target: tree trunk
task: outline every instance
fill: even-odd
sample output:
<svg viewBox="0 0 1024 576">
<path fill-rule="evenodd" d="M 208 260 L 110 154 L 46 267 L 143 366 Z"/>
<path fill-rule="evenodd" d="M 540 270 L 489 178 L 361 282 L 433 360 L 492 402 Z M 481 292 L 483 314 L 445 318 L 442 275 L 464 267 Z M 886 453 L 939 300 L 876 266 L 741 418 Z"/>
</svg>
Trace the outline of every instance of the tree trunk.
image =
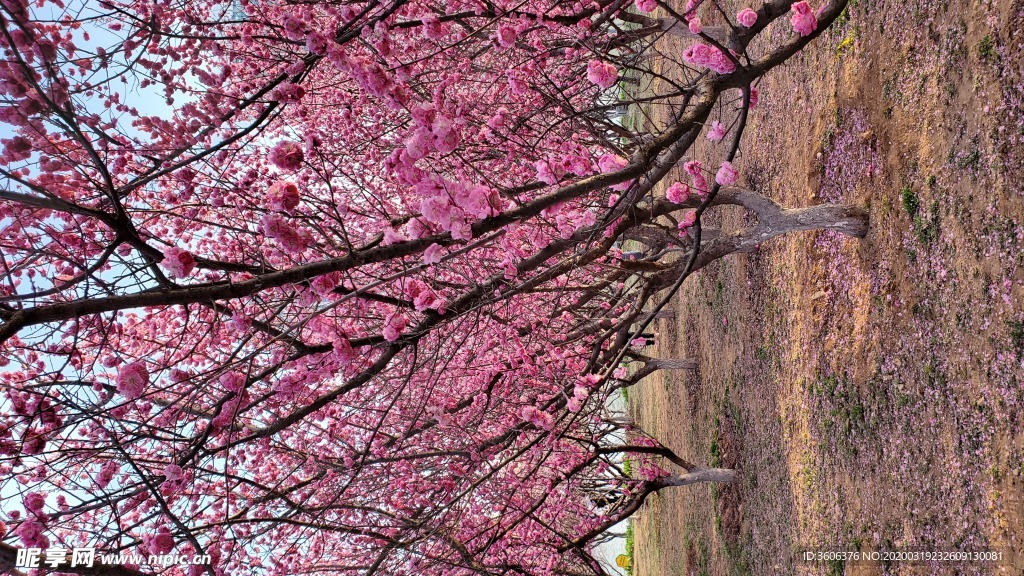
<svg viewBox="0 0 1024 576">
<path fill-rule="evenodd" d="M 710 482 L 711 483 L 733 483 L 736 479 L 737 474 L 735 470 L 723 468 L 698 468 L 681 475 L 671 475 L 658 481 L 664 486 L 685 486 L 698 483 Z"/>
</svg>

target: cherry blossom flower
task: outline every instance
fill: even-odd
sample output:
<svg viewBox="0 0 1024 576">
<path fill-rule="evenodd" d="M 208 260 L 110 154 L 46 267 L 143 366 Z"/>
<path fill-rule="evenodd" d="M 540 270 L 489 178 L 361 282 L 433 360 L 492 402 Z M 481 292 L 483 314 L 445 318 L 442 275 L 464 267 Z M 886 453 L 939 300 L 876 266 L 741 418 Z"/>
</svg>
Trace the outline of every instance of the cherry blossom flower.
<svg viewBox="0 0 1024 576">
<path fill-rule="evenodd" d="M 724 138 L 726 131 L 724 124 L 717 120 L 712 122 L 710 129 L 707 134 L 707 140 L 714 142 L 720 142 Z"/>
<path fill-rule="evenodd" d="M 130 399 L 135 399 L 141 397 L 145 388 L 149 383 L 150 374 L 142 362 L 133 362 L 122 367 L 119 372 L 116 381 L 116 388 L 119 393 Z"/>
<path fill-rule="evenodd" d="M 595 59 L 590 61 L 587 68 L 587 77 L 589 81 L 597 85 L 603 89 L 607 89 L 614 85 L 618 79 L 618 70 L 613 64 L 600 61 Z"/>
<path fill-rule="evenodd" d="M 680 204 L 684 202 L 689 198 L 690 190 L 687 184 L 680 182 L 675 182 L 666 189 L 666 199 L 673 203 Z"/>
<path fill-rule="evenodd" d="M 268 214 L 263 217 L 261 221 L 261 230 L 267 236 L 275 240 L 286 252 L 295 253 L 300 252 L 308 246 L 309 242 L 307 238 L 295 228 L 283 217 Z"/>
<path fill-rule="evenodd" d="M 404 315 L 397 313 L 389 316 L 385 321 L 383 332 L 383 336 L 387 341 L 392 342 L 397 341 L 408 324 L 408 320 Z"/>
<path fill-rule="evenodd" d="M 301 168 L 304 157 L 302 146 L 296 142 L 288 141 L 279 141 L 271 150 L 268 156 L 268 160 L 273 164 L 282 170 L 291 171 L 297 170 Z"/>
<path fill-rule="evenodd" d="M 293 182 L 283 181 L 275 181 L 268 189 L 265 199 L 265 204 L 268 209 L 279 211 L 288 211 L 292 210 L 298 206 L 301 200 L 298 187 Z"/>
<path fill-rule="evenodd" d="M 185 278 L 193 271 L 196 265 L 196 261 L 190 252 L 174 247 L 170 247 L 163 250 L 164 259 L 160 263 L 163 267 L 167 269 L 171 278 Z"/>
<path fill-rule="evenodd" d="M 716 175 L 716 182 L 723 186 L 730 186 L 736 183 L 738 179 L 738 172 L 729 161 L 724 161 Z"/>
<path fill-rule="evenodd" d="M 425 265 L 432 265 L 440 262 L 444 254 L 444 250 L 443 247 L 436 243 L 432 244 L 424 251 L 422 260 Z"/>
<path fill-rule="evenodd" d="M 495 34 L 496 40 L 501 47 L 509 47 L 514 46 L 518 33 L 515 27 L 508 25 L 500 25 Z"/>
<path fill-rule="evenodd" d="M 817 29 L 817 20 L 812 9 L 806 0 L 802 0 L 793 4 L 791 8 L 793 13 L 790 20 L 795 31 L 801 36 L 808 36 Z"/>
<path fill-rule="evenodd" d="M 756 24 L 758 17 L 756 12 L 750 8 L 745 8 L 737 13 L 736 17 L 738 22 L 743 26 L 748 28 L 752 27 Z"/>
</svg>

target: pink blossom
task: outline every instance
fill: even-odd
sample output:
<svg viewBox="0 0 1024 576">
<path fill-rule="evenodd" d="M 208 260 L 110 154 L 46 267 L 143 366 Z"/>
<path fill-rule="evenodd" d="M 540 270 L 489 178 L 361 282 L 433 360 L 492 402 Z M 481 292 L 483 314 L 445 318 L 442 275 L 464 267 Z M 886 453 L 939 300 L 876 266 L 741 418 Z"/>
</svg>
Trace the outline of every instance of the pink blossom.
<svg viewBox="0 0 1024 576">
<path fill-rule="evenodd" d="M 710 190 L 706 179 L 703 173 L 703 167 L 701 162 L 697 160 L 693 160 L 684 164 L 684 170 L 692 176 L 694 182 L 693 187 L 699 196 L 704 197 Z"/>
<path fill-rule="evenodd" d="M 759 101 L 759 90 L 753 87 L 750 89 L 749 106 L 751 109 L 756 107 Z"/>
<path fill-rule="evenodd" d="M 473 185 L 468 186 L 464 186 L 455 193 L 454 198 L 456 205 L 466 213 L 477 218 L 486 218 L 497 213 L 493 208 L 492 203 L 497 203 L 497 195 L 491 190 L 483 186 Z"/>
<path fill-rule="evenodd" d="M 678 224 L 677 228 L 684 232 L 691 227 L 696 223 L 696 210 L 689 210 Z"/>
<path fill-rule="evenodd" d="M 116 382 L 116 388 L 119 393 L 131 399 L 139 398 L 148 384 L 150 376 L 145 366 L 142 362 L 133 362 L 122 367 L 118 374 Z"/>
<path fill-rule="evenodd" d="M 726 131 L 724 124 L 717 120 L 712 122 L 711 127 L 707 134 L 707 140 L 714 142 L 720 142 L 724 138 Z"/>
<path fill-rule="evenodd" d="M 242 390 L 245 384 L 246 380 L 245 376 L 240 373 L 232 371 L 233 372 L 228 372 L 222 375 L 219 379 L 220 384 L 227 390 L 233 392 L 238 392 Z"/>
<path fill-rule="evenodd" d="M 724 161 L 716 175 L 716 182 L 723 186 L 730 186 L 736 183 L 738 179 L 738 172 L 729 161 Z"/>
<path fill-rule="evenodd" d="M 408 320 L 404 315 L 397 313 L 388 317 L 385 321 L 383 332 L 383 336 L 387 341 L 392 342 L 397 341 L 408 324 Z"/>
<path fill-rule="evenodd" d="M 269 188 L 265 197 L 265 204 L 268 209 L 279 211 L 288 211 L 292 210 L 298 206 L 301 200 L 298 188 L 294 183 L 285 181 L 275 181 Z"/>
<path fill-rule="evenodd" d="M 406 139 L 406 151 L 410 159 L 415 160 L 421 159 L 429 153 L 433 147 L 434 141 L 433 136 L 428 129 L 424 127 L 420 127 L 414 131 L 410 137 Z"/>
<path fill-rule="evenodd" d="M 652 12 L 657 6 L 657 0 L 636 0 L 636 7 L 641 11 L 647 13 Z"/>
<path fill-rule="evenodd" d="M 554 421 L 554 416 L 533 406 L 525 406 L 520 411 L 520 415 L 523 420 L 532 424 L 538 428 L 549 430 L 553 429 Z"/>
<path fill-rule="evenodd" d="M 23 502 L 26 509 L 34 514 L 38 515 L 41 513 L 45 503 L 46 494 L 39 492 L 29 492 L 24 498 Z"/>
<path fill-rule="evenodd" d="M 423 263 L 426 265 L 432 265 L 440 262 L 444 254 L 444 250 L 443 247 L 436 243 L 429 246 L 423 253 Z"/>
<path fill-rule="evenodd" d="M 752 27 L 756 24 L 758 17 L 756 12 L 750 8 L 746 8 L 738 12 L 736 17 L 738 22 L 743 26 L 748 28 Z"/>
<path fill-rule="evenodd" d="M 167 527 L 161 526 L 155 534 L 149 534 L 143 535 L 143 541 L 151 553 L 156 554 L 168 554 L 174 547 L 174 539 Z"/>
<path fill-rule="evenodd" d="M 14 532 L 14 535 L 18 536 L 25 548 L 49 548 L 49 540 L 43 533 L 45 526 L 40 522 L 32 517 L 23 521 Z"/>
<path fill-rule="evenodd" d="M 537 175 L 537 179 L 549 185 L 556 185 L 565 172 L 559 164 L 550 162 L 547 160 L 539 160 L 535 162 L 535 167 Z"/>
<path fill-rule="evenodd" d="M 793 13 L 791 17 L 791 23 L 795 31 L 801 36 L 808 36 L 817 29 L 817 21 L 812 9 L 806 0 L 802 0 L 793 4 L 791 8 Z"/>
<path fill-rule="evenodd" d="M 496 32 L 496 39 L 499 45 L 503 47 L 510 47 L 514 45 L 518 32 L 513 26 L 507 25 L 500 25 Z"/>
<path fill-rule="evenodd" d="M 487 126 L 493 130 L 497 130 L 504 127 L 507 121 L 508 109 L 504 107 L 499 107 L 494 115 L 487 120 Z"/>
<path fill-rule="evenodd" d="M 279 141 L 271 150 L 268 157 L 269 161 L 280 169 L 288 171 L 293 171 L 299 169 L 302 165 L 304 158 L 302 147 L 299 143 L 288 141 Z"/>
<path fill-rule="evenodd" d="M 119 470 L 120 466 L 116 461 L 110 460 L 102 465 L 96 479 L 96 483 L 99 488 L 105 488 L 113 479 L 115 475 Z"/>
<path fill-rule="evenodd" d="M 283 103 L 298 102 L 305 94 L 305 90 L 301 85 L 292 83 L 284 83 L 275 88 L 270 95 L 271 97 L 279 102 Z"/>
<path fill-rule="evenodd" d="M 673 203 L 680 204 L 684 202 L 689 198 L 690 190 L 687 184 L 680 182 L 674 182 L 666 191 L 666 199 Z"/>
<path fill-rule="evenodd" d="M 446 229 L 450 228 L 453 216 L 453 207 L 448 201 L 448 199 L 442 196 L 434 196 L 421 199 L 420 209 L 423 217 L 429 222 L 440 226 Z"/>
<path fill-rule="evenodd" d="M 268 214 L 263 217 L 261 221 L 261 230 L 267 236 L 273 239 L 287 252 L 293 253 L 300 252 L 308 246 L 308 238 L 303 234 L 297 230 L 283 217 Z"/>
<path fill-rule="evenodd" d="M 614 154 L 604 154 L 598 160 L 598 165 L 601 172 L 606 173 L 614 172 L 624 168 L 629 164 L 626 159 Z M 610 186 L 611 190 L 623 191 L 629 188 L 631 181 L 627 181 L 622 183 Z"/>
<path fill-rule="evenodd" d="M 702 32 L 702 23 L 700 17 L 695 16 L 690 19 L 688 23 L 688 27 L 691 33 L 697 35 Z"/>
<path fill-rule="evenodd" d="M 443 302 L 427 284 L 417 279 L 413 279 L 407 283 L 404 290 L 407 297 L 412 298 L 416 310 L 421 312 L 427 309 L 438 309 L 442 307 Z"/>
<path fill-rule="evenodd" d="M 383 234 L 383 239 L 382 244 L 386 246 L 395 244 L 401 242 L 407 241 L 408 239 L 398 232 L 391 228 L 386 228 Z"/>
<path fill-rule="evenodd" d="M 320 33 L 312 33 L 306 36 L 306 49 L 313 54 L 322 56 L 328 54 L 330 42 L 326 36 Z"/>
<path fill-rule="evenodd" d="M 607 89 L 614 85 L 618 79 L 618 70 L 613 64 L 594 59 L 588 63 L 587 73 L 587 77 L 589 81 L 597 85 L 603 89 Z"/>
<path fill-rule="evenodd" d="M 683 59 L 688 62 L 696 66 L 709 68 L 714 71 L 720 74 L 727 74 L 735 71 L 735 64 L 729 57 L 717 48 L 701 43 L 689 46 L 683 53 Z"/>
<path fill-rule="evenodd" d="M 310 282 L 310 288 L 319 296 L 323 297 L 333 292 L 338 283 L 338 279 L 336 273 L 335 273 L 318 276 Z"/>
<path fill-rule="evenodd" d="M 192 272 L 196 265 L 196 261 L 190 252 L 174 247 L 168 247 L 163 252 L 164 258 L 160 263 L 163 267 L 167 269 L 171 278 L 185 278 Z"/>
<path fill-rule="evenodd" d="M 183 470 L 179 465 L 175 464 L 170 464 L 164 467 L 163 473 L 167 481 L 177 481 L 182 479 L 183 475 Z"/>
<path fill-rule="evenodd" d="M 409 237 L 413 239 L 418 239 L 430 235 L 429 225 L 422 219 L 417 217 L 409 220 L 406 225 L 406 231 Z"/>
</svg>

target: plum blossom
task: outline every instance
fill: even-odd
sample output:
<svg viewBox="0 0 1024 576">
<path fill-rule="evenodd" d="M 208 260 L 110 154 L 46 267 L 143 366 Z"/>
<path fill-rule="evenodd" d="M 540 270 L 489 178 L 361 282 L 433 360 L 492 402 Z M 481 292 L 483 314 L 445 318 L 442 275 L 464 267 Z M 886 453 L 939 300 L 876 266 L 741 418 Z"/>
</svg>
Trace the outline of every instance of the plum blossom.
<svg viewBox="0 0 1024 576">
<path fill-rule="evenodd" d="M 436 243 L 429 246 L 423 253 L 423 263 L 426 265 L 432 265 L 440 262 L 444 254 L 443 251 L 443 247 Z"/>
<path fill-rule="evenodd" d="M 397 341 L 408 324 L 408 319 L 403 315 L 399 313 L 396 313 L 389 316 L 385 321 L 383 332 L 383 336 L 387 341 L 392 342 Z"/>
<path fill-rule="evenodd" d="M 711 127 L 706 136 L 709 141 L 716 142 L 720 142 L 724 138 L 726 131 L 724 124 L 717 120 L 712 122 Z"/>
<path fill-rule="evenodd" d="M 22 522 L 14 532 L 14 535 L 18 536 L 25 548 L 49 548 L 49 540 L 43 533 L 45 526 L 40 522 L 34 518 L 28 518 Z"/>
<path fill-rule="evenodd" d="M 745 8 L 737 13 L 736 17 L 738 22 L 743 26 L 748 28 L 752 27 L 756 24 L 758 17 L 756 12 L 750 8 Z"/>
<path fill-rule="evenodd" d="M 689 210 L 680 221 L 677 226 L 680 231 L 684 233 L 696 223 L 696 210 Z"/>
<path fill-rule="evenodd" d="M 114 460 L 110 460 L 102 465 L 96 479 L 96 483 L 99 488 L 106 488 L 113 479 L 116 474 L 120 469 L 120 465 Z"/>
<path fill-rule="evenodd" d="M 503 47 L 509 47 L 514 46 L 518 32 L 515 27 L 508 25 L 500 25 L 496 32 L 496 40 L 499 45 Z"/>
<path fill-rule="evenodd" d="M 701 34 L 703 29 L 701 20 L 699 16 L 694 16 L 689 20 L 688 25 L 689 30 L 692 34 L 697 35 Z"/>
<path fill-rule="evenodd" d="M 306 49 L 313 54 L 322 56 L 328 54 L 329 51 L 330 41 L 324 34 L 318 33 L 312 33 L 307 35 L 306 40 Z"/>
<path fill-rule="evenodd" d="M 738 172 L 729 161 L 724 161 L 716 175 L 716 182 L 723 186 L 730 186 L 736 183 L 738 179 Z"/>
<path fill-rule="evenodd" d="M 45 504 L 46 494 L 39 492 L 29 492 L 24 498 L 23 502 L 26 509 L 30 512 L 37 515 L 41 514 L 42 511 Z"/>
<path fill-rule="evenodd" d="M 261 231 L 267 236 L 273 239 L 287 252 L 293 253 L 300 252 L 308 246 L 308 238 L 298 230 L 293 227 L 285 218 L 274 215 L 265 215 L 261 220 Z"/>
<path fill-rule="evenodd" d="M 268 209 L 279 211 L 288 211 L 292 210 L 298 206 L 301 200 L 298 188 L 294 183 L 285 181 L 275 181 L 268 189 L 265 199 L 265 204 Z"/>
<path fill-rule="evenodd" d="M 168 247 L 163 252 L 164 258 L 160 263 L 163 267 L 167 269 L 171 278 L 185 278 L 193 271 L 196 265 L 196 261 L 190 252 L 174 247 Z"/>
<path fill-rule="evenodd" d="M 666 199 L 673 203 L 680 204 L 688 200 L 690 194 L 690 190 L 687 184 L 680 182 L 675 182 L 666 189 Z"/>
<path fill-rule="evenodd" d="M 240 392 L 244 387 L 246 380 L 245 376 L 238 372 L 231 371 L 233 372 L 228 372 L 222 375 L 219 379 L 220 384 L 227 390 L 233 392 Z"/>
<path fill-rule="evenodd" d="M 283 103 L 298 102 L 305 94 L 305 90 L 301 85 L 292 83 L 284 83 L 273 90 L 270 95 L 271 97 L 279 102 Z"/>
<path fill-rule="evenodd" d="M 421 312 L 428 309 L 438 309 L 442 307 L 443 302 L 431 288 L 421 280 L 413 279 L 406 284 L 404 291 L 407 297 L 412 298 L 416 310 Z"/>
<path fill-rule="evenodd" d="M 310 287 L 318 296 L 323 297 L 333 292 L 338 284 L 338 278 L 336 273 L 317 276 L 310 283 Z"/>
<path fill-rule="evenodd" d="M 174 547 L 174 540 L 169 529 L 165 526 L 161 526 L 155 534 L 146 534 L 142 536 L 144 546 L 153 554 L 168 554 Z"/>
<path fill-rule="evenodd" d="M 696 190 L 697 194 L 703 198 L 710 190 L 706 179 L 703 173 L 703 167 L 701 162 L 697 160 L 693 160 L 684 164 L 684 170 L 694 179 L 693 188 Z"/>
<path fill-rule="evenodd" d="M 400 233 L 391 228 L 384 229 L 382 244 L 386 246 L 391 245 L 409 240 Z"/>
<path fill-rule="evenodd" d="M 116 381 L 116 388 L 118 392 L 130 399 L 140 398 L 145 388 L 149 383 L 150 374 L 142 362 L 133 362 L 122 367 L 118 374 Z"/>
<path fill-rule="evenodd" d="M 604 154 L 598 160 L 598 165 L 602 173 L 608 173 L 617 171 L 624 168 L 629 164 L 626 159 L 614 154 Z M 622 191 L 628 189 L 632 181 L 625 182 L 610 186 L 611 190 Z"/>
<path fill-rule="evenodd" d="M 683 59 L 688 62 L 696 66 L 708 68 L 720 74 L 727 74 L 733 72 L 736 68 L 734 62 L 725 54 L 719 49 L 703 43 L 700 43 L 689 46 L 683 53 Z"/>
<path fill-rule="evenodd" d="M 563 176 L 565 172 L 562 168 L 560 164 L 544 160 L 539 160 L 535 162 L 535 167 L 537 175 L 537 179 L 549 185 L 556 185 Z"/>
<path fill-rule="evenodd" d="M 793 13 L 790 21 L 795 31 L 801 36 L 807 36 L 816 30 L 818 23 L 813 11 L 806 0 L 802 0 L 793 4 L 791 8 Z"/>
<path fill-rule="evenodd" d="M 476 218 L 486 218 L 496 214 L 492 204 L 497 203 L 497 196 L 493 191 L 483 186 L 471 185 L 460 187 L 455 193 L 454 198 L 456 205 L 466 213 Z"/>
<path fill-rule="evenodd" d="M 280 169 L 288 171 L 293 171 L 301 168 L 304 157 L 302 146 L 299 143 L 290 141 L 279 141 L 271 150 L 268 156 L 268 160 Z"/>
<path fill-rule="evenodd" d="M 534 406 L 525 406 L 520 411 L 520 415 L 523 420 L 539 428 L 547 430 L 551 430 L 554 425 L 554 415 L 541 410 Z"/>
<path fill-rule="evenodd" d="M 657 0 L 636 0 L 636 7 L 641 11 L 647 13 L 652 12 L 657 6 Z"/>
<path fill-rule="evenodd" d="M 607 89 L 614 85 L 618 79 L 618 70 L 613 64 L 594 59 L 588 63 L 587 73 L 587 77 L 589 81 L 597 85 L 603 89 Z"/>
<path fill-rule="evenodd" d="M 183 471 L 180 465 L 174 464 L 170 464 L 164 467 L 163 473 L 167 481 L 180 481 L 183 477 Z"/>
</svg>

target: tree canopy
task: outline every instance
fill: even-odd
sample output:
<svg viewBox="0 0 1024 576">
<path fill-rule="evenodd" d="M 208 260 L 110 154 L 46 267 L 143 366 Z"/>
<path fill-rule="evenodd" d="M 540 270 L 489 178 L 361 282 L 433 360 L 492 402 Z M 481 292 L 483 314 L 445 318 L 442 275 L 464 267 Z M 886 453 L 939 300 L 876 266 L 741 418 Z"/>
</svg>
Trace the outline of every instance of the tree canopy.
<svg viewBox="0 0 1024 576">
<path fill-rule="evenodd" d="M 675 5 L 658 1 L 462 0 L 237 1 L 233 2 L 2 0 L 0 47 L 0 253 L 0 490 L 23 509 L 6 508 L 0 533 L 12 545 L 211 555 L 210 565 L 160 567 L 171 574 L 604 574 L 592 551 L 608 529 L 637 510 L 649 494 L 664 487 L 732 479 L 730 471 L 705 468 L 673 453 L 609 408 L 609 399 L 654 370 L 688 367 L 687 361 L 647 357 L 640 335 L 685 279 L 709 262 L 789 231 L 822 228 L 863 236 L 866 217 L 853 207 L 826 205 L 790 210 L 740 186 L 736 160 L 748 114 L 756 113 L 758 79 L 795 54 L 841 13 L 843 0 L 812 8 L 806 1 L 776 0 L 730 13 L 711 0 Z M 758 224 L 736 231 L 707 230 L 700 221 L 706 209 L 737 204 L 756 213 Z M 667 181 L 677 164 L 685 169 L 683 181 Z M 136 567 L 109 567 L 110 573 L 137 573 Z M 623 258 L 624 242 L 640 255 Z"/>
</svg>

